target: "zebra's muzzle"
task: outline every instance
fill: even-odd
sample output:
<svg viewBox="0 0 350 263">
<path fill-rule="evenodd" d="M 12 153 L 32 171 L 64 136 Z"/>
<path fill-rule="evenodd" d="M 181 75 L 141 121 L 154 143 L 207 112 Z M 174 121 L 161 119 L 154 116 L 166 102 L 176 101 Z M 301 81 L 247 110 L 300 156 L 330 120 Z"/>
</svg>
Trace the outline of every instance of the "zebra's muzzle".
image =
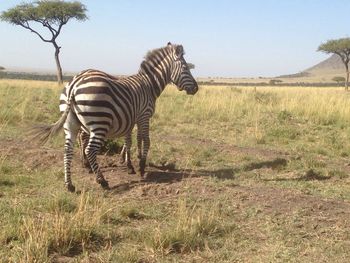
<svg viewBox="0 0 350 263">
<path fill-rule="evenodd" d="M 194 86 L 193 88 L 187 89 L 186 90 L 187 95 L 192 95 L 196 94 L 198 90 L 198 86 Z"/>
</svg>

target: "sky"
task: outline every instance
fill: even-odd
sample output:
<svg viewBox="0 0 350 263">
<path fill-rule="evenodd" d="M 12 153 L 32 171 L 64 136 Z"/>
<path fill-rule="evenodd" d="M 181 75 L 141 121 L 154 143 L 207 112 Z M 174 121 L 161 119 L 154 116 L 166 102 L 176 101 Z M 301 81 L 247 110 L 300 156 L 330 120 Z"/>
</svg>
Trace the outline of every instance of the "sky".
<svg viewBox="0 0 350 263">
<path fill-rule="evenodd" d="M 94 68 L 113 74 L 131 75 L 137 72 L 145 54 L 149 50 L 164 46 L 169 42 L 183 45 L 186 53 L 185 57 L 187 61 L 196 64 L 192 74 L 196 77 L 269 77 L 299 72 L 327 58 L 327 55 L 317 51 L 318 45 L 330 39 L 350 37 L 350 0 L 140 0 L 83 0 L 81 2 L 87 7 L 89 20 L 83 22 L 71 21 L 64 26 L 57 42 L 62 47 L 60 56 L 63 72 L 77 72 L 89 68 Z M 21 27 L 0 22 L 0 65 L 8 69 L 30 69 L 55 72 L 54 49 L 51 43 L 43 43 L 36 35 Z M 26 1 L 20 0 L 0 0 L 0 12 Z"/>
</svg>

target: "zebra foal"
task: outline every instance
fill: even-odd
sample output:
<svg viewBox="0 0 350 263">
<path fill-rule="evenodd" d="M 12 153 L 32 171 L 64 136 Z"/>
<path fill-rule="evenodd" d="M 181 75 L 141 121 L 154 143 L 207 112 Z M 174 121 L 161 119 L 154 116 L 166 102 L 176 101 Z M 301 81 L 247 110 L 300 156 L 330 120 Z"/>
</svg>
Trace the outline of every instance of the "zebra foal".
<svg viewBox="0 0 350 263">
<path fill-rule="evenodd" d="M 117 79 L 99 71 L 93 70 L 83 72 L 74 77 L 64 90 L 67 101 L 61 100 L 60 110 L 63 112 L 59 120 L 55 124 L 42 126 L 37 132 L 37 137 L 44 142 L 50 137 L 54 135 L 63 127 L 65 135 L 64 162 L 65 182 L 68 191 L 74 192 L 75 188 L 71 179 L 71 166 L 73 151 L 73 146 L 80 128 L 89 136 L 88 142 L 84 151 L 98 183 L 104 188 L 110 188 L 98 166 L 96 156 L 106 139 L 126 136 L 126 156 L 128 163 L 130 158 L 131 134 L 134 124 L 138 125 L 138 146 L 140 174 L 144 176 L 146 160 L 150 144 L 149 133 L 149 121 L 154 112 L 156 100 L 160 95 L 168 83 L 174 83 L 180 91 L 184 90 L 191 95 L 195 94 L 198 90 L 198 86 L 190 71 L 184 58 L 184 51 L 182 45 L 174 45 L 169 43 L 166 47 L 156 49 L 148 53 L 141 65 L 138 73 L 129 77 Z"/>
</svg>

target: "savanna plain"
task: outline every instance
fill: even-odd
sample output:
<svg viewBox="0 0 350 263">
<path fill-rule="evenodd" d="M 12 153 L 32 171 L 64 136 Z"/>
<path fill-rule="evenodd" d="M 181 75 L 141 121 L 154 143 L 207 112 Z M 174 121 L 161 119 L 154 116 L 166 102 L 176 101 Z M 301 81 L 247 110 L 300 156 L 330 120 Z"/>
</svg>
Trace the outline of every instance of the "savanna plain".
<svg viewBox="0 0 350 263">
<path fill-rule="evenodd" d="M 123 139 L 107 143 L 106 151 L 98 156 L 102 169 L 112 189 L 103 191 L 94 180 L 94 176 L 81 166 L 78 145 L 75 149 L 72 179 L 79 192 L 73 194 L 66 191 L 63 181 L 63 133 L 42 146 L 30 139 L 28 128 L 40 123 L 52 123 L 60 117 L 58 107 L 61 88 L 56 83 L 38 81 L 0 80 L 0 262 L 263 262 L 349 262 L 350 251 L 350 94 L 341 88 L 267 87 L 202 86 L 196 95 L 188 96 L 169 85 L 158 101 L 155 114 L 151 122 L 151 146 L 146 179 L 127 174 L 125 167 L 118 162 L 118 149 Z M 133 146 L 133 162 L 137 167 L 136 146 Z"/>
</svg>

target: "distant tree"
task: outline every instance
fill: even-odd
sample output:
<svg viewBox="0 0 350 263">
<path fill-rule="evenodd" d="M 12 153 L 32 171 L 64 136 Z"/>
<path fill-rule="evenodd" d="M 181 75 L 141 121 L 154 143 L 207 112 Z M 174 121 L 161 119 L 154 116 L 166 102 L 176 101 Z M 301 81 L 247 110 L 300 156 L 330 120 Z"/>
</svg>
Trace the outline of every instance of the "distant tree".
<svg viewBox="0 0 350 263">
<path fill-rule="evenodd" d="M 334 54 L 338 55 L 341 59 L 345 67 L 346 71 L 345 91 L 346 90 L 348 90 L 349 74 L 350 51 L 350 38 L 339 38 L 341 39 L 332 40 L 326 41 L 328 42 L 323 43 L 318 47 L 318 51 L 320 51 L 324 52 L 328 54 Z"/>
<path fill-rule="evenodd" d="M 57 69 L 57 79 L 59 83 L 63 83 L 61 63 L 60 65 L 59 55 L 61 47 L 57 43 L 57 38 L 61 32 L 62 27 L 71 19 L 75 19 L 79 21 L 83 21 L 87 19 L 86 11 L 87 11 L 86 7 L 78 1 L 72 2 L 66 2 L 62 0 L 40 0 L 32 3 L 25 3 L 18 5 L 3 12 L 0 16 L 0 20 L 7 22 L 11 24 L 18 25 L 29 30 L 40 38 L 44 42 L 52 43 L 55 49 L 55 58 Z M 47 29 L 46 36 L 48 32 L 49 37 L 44 36 L 44 32 L 38 32 L 37 27 L 40 23 L 43 28 Z"/>
<path fill-rule="evenodd" d="M 271 79 L 269 82 L 270 85 L 273 85 L 278 84 L 284 82 L 282 80 L 276 79 Z"/>
<path fill-rule="evenodd" d="M 340 76 L 336 76 L 332 78 L 332 80 L 338 83 L 338 84 L 344 82 L 345 82 L 345 78 Z"/>
<path fill-rule="evenodd" d="M 3 70 L 5 70 L 5 67 L 0 66 L 0 71 Z"/>
<path fill-rule="evenodd" d="M 191 63 L 187 63 L 189 69 L 194 69 L 195 67 L 195 65 Z"/>
</svg>

